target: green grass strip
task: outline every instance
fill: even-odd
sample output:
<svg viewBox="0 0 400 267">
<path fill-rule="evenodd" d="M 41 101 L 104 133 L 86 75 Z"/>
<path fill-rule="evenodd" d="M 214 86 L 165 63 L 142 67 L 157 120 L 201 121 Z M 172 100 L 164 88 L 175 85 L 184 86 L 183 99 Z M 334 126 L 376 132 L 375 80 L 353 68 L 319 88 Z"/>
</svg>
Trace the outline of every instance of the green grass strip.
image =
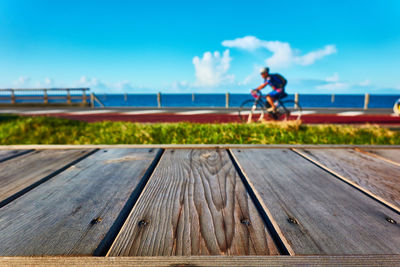
<svg viewBox="0 0 400 267">
<path fill-rule="evenodd" d="M 226 124 L 169 123 L 154 123 L 108 122 L 88 123 L 80 121 L 62 119 L 47 117 L 23 117 L 7 115 L 1 115 L 0 120 L 0 145 L 23 144 L 359 144 L 400 145 L 400 132 L 391 130 L 374 125 L 355 126 L 339 125 L 303 125 L 297 122 L 277 123 L 247 124 L 232 123 Z"/>
</svg>

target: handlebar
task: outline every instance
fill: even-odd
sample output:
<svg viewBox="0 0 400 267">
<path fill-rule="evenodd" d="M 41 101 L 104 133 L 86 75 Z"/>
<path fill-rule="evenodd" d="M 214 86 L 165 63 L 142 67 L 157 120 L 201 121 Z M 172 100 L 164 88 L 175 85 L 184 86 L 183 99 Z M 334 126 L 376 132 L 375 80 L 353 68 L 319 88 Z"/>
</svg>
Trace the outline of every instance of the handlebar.
<svg viewBox="0 0 400 267">
<path fill-rule="evenodd" d="M 257 90 L 253 89 L 251 91 L 251 95 L 256 99 L 258 99 L 262 97 L 262 95 L 261 90 Z"/>
</svg>

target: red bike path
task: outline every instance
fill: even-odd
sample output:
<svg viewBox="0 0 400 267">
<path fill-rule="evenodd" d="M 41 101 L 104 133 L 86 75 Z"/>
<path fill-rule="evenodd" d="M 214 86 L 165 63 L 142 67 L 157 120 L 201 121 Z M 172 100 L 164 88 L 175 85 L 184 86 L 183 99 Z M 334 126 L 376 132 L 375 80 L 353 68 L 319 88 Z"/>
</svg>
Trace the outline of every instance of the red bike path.
<svg viewBox="0 0 400 267">
<path fill-rule="evenodd" d="M 141 122 L 147 123 L 166 122 L 181 122 L 204 123 L 221 123 L 240 122 L 238 116 L 233 114 L 226 114 L 216 113 L 206 114 L 184 115 L 170 113 L 154 114 L 138 114 L 132 115 L 116 113 L 96 114 L 81 114 L 59 113 L 57 114 L 48 114 L 45 116 L 51 116 L 60 118 L 64 118 L 89 122 L 110 121 L 118 121 Z M 303 123 L 310 124 L 364 124 L 368 123 L 372 124 L 389 125 L 400 125 L 400 116 L 386 115 L 379 114 L 367 115 L 343 116 L 335 114 L 310 114 L 306 115 L 302 115 L 301 119 Z M 40 117 L 44 115 L 36 115 Z"/>
</svg>

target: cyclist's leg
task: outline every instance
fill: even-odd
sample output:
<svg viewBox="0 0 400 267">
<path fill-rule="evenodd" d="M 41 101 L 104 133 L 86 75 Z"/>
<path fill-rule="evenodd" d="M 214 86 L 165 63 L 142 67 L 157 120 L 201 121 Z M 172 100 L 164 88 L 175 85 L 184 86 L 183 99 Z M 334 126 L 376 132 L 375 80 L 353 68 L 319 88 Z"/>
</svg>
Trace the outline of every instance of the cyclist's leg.
<svg viewBox="0 0 400 267">
<path fill-rule="evenodd" d="M 282 89 L 276 89 L 267 94 L 266 99 L 270 105 L 272 109 L 273 110 L 270 110 L 275 112 L 276 108 L 274 101 L 277 99 L 279 99 L 283 92 Z"/>
</svg>

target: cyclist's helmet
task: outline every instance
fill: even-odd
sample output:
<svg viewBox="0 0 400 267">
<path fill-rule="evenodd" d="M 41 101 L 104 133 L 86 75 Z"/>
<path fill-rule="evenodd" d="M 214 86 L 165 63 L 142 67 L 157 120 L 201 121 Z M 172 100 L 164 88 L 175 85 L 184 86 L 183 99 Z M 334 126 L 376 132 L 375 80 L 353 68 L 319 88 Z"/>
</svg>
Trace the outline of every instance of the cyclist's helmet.
<svg viewBox="0 0 400 267">
<path fill-rule="evenodd" d="M 269 73 L 269 68 L 268 67 L 264 67 L 260 69 L 260 74 Z"/>
</svg>

